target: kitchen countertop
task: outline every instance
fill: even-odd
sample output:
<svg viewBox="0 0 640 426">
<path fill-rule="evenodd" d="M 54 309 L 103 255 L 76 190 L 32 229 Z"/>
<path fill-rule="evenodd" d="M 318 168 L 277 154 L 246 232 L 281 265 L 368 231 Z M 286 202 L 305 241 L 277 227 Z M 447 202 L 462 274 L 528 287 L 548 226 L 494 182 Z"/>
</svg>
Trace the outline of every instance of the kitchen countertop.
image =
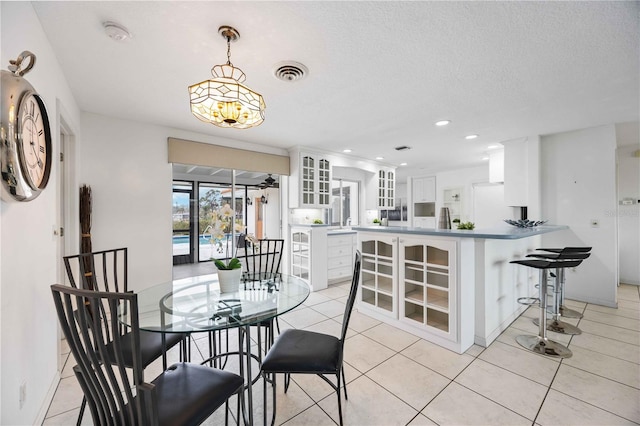
<svg viewBox="0 0 640 426">
<path fill-rule="evenodd" d="M 331 235 L 346 234 L 356 233 L 356 230 L 353 228 L 346 228 L 332 227 L 332 225 L 320 224 L 291 224 L 290 227 L 300 227 L 307 228 L 305 227 L 314 228 L 327 228 L 327 235 Z"/>
<path fill-rule="evenodd" d="M 561 230 L 570 229 L 565 225 L 544 225 L 531 228 L 519 228 L 510 226 L 470 230 L 417 228 L 402 226 L 379 226 L 353 227 L 352 230 L 362 232 L 371 232 L 394 233 L 420 235 L 428 235 L 450 237 L 475 238 L 482 239 L 519 239 Z"/>
</svg>

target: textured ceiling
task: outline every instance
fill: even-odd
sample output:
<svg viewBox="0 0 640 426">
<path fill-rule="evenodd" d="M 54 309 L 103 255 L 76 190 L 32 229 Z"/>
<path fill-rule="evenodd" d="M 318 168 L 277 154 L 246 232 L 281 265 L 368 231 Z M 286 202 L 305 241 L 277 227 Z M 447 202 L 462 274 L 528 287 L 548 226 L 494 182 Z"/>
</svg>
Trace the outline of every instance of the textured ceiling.
<svg viewBox="0 0 640 426">
<path fill-rule="evenodd" d="M 431 171 L 478 165 L 489 144 L 530 135 L 546 134 L 612 123 L 639 120 L 639 11 L 638 2 L 165 2 L 91 2 L 34 2 L 34 7 L 82 110 L 276 147 L 309 146 L 338 152 L 351 147 L 353 156 L 369 158 L 382 155 L 389 164 L 409 163 L 399 171 L 399 177 Z M 267 106 L 265 123 L 250 130 L 220 129 L 197 120 L 189 111 L 187 86 L 210 77 L 211 66 L 226 62 L 226 44 L 216 31 L 221 24 L 237 27 L 242 38 L 232 45 L 232 62 L 247 74 L 246 84 L 264 96 Z M 310 69 L 306 79 L 288 84 L 272 76 L 275 64 L 287 60 L 299 61 Z M 113 20 L 127 27 L 134 38 L 119 44 L 103 34 L 102 21 Z M 435 127 L 434 122 L 441 119 L 453 120 L 448 127 Z M 397 153 L 392 147 L 409 145 L 414 149 Z M 470 141 L 463 136 L 474 133 L 481 137 Z"/>
</svg>

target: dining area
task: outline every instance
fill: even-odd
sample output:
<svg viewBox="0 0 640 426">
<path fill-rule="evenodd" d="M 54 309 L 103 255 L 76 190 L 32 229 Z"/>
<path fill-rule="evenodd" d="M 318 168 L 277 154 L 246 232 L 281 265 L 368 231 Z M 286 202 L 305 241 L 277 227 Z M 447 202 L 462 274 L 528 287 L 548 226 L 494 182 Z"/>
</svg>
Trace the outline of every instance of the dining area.
<svg viewBox="0 0 640 426">
<path fill-rule="evenodd" d="M 342 368 L 343 350 L 349 318 L 355 301 L 360 272 L 360 257 L 355 261 L 353 278 L 349 284 L 341 336 L 281 328 L 279 317 L 293 312 L 306 301 L 310 294 L 310 287 L 304 280 L 279 272 L 280 266 L 254 259 L 271 258 L 270 244 L 257 241 L 257 250 L 240 257 L 247 268 L 233 289 L 221 284 L 220 273 L 174 280 L 153 285 L 135 293 L 128 289 L 128 249 L 122 248 L 90 252 L 63 257 L 70 285 L 51 285 L 53 299 L 68 350 L 65 371 L 74 375 L 81 390 L 82 399 L 75 424 L 129 424 L 198 425 L 213 417 L 222 417 L 224 424 L 276 424 L 276 373 L 284 373 L 284 391 L 289 387 L 291 374 L 317 374 L 333 387 L 338 397 L 338 417 L 342 425 L 341 388 L 346 393 L 346 381 Z M 272 395 L 267 403 L 268 386 L 273 389 Z M 334 385 L 325 375 L 335 375 Z"/>
</svg>

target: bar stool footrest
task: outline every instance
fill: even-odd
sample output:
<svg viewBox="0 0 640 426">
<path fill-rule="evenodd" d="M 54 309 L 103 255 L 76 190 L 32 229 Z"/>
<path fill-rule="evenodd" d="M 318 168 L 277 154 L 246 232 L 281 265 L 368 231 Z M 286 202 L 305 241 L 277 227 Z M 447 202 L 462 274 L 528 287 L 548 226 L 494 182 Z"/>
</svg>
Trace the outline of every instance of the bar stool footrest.
<svg viewBox="0 0 640 426">
<path fill-rule="evenodd" d="M 540 303 L 540 299 L 539 298 L 531 297 L 521 297 L 516 300 L 519 304 L 531 306 L 532 305 L 536 305 Z"/>
</svg>

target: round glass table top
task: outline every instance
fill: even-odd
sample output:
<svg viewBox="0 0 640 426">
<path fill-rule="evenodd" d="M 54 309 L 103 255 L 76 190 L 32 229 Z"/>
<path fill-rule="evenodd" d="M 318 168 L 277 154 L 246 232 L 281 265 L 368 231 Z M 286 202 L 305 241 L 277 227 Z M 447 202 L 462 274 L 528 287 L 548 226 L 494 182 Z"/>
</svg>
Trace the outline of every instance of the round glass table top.
<svg viewBox="0 0 640 426">
<path fill-rule="evenodd" d="M 138 316 L 140 329 L 148 331 L 189 333 L 244 326 L 266 321 L 290 311 L 304 302 L 310 293 L 308 283 L 296 277 L 283 275 L 276 285 L 264 283 L 252 282 L 245 283 L 240 283 L 240 288 L 237 292 L 221 293 L 216 274 L 195 283 L 192 278 L 159 284 L 138 292 Z M 119 318 L 124 325 L 131 325 L 130 312 L 119 312 Z"/>
</svg>

